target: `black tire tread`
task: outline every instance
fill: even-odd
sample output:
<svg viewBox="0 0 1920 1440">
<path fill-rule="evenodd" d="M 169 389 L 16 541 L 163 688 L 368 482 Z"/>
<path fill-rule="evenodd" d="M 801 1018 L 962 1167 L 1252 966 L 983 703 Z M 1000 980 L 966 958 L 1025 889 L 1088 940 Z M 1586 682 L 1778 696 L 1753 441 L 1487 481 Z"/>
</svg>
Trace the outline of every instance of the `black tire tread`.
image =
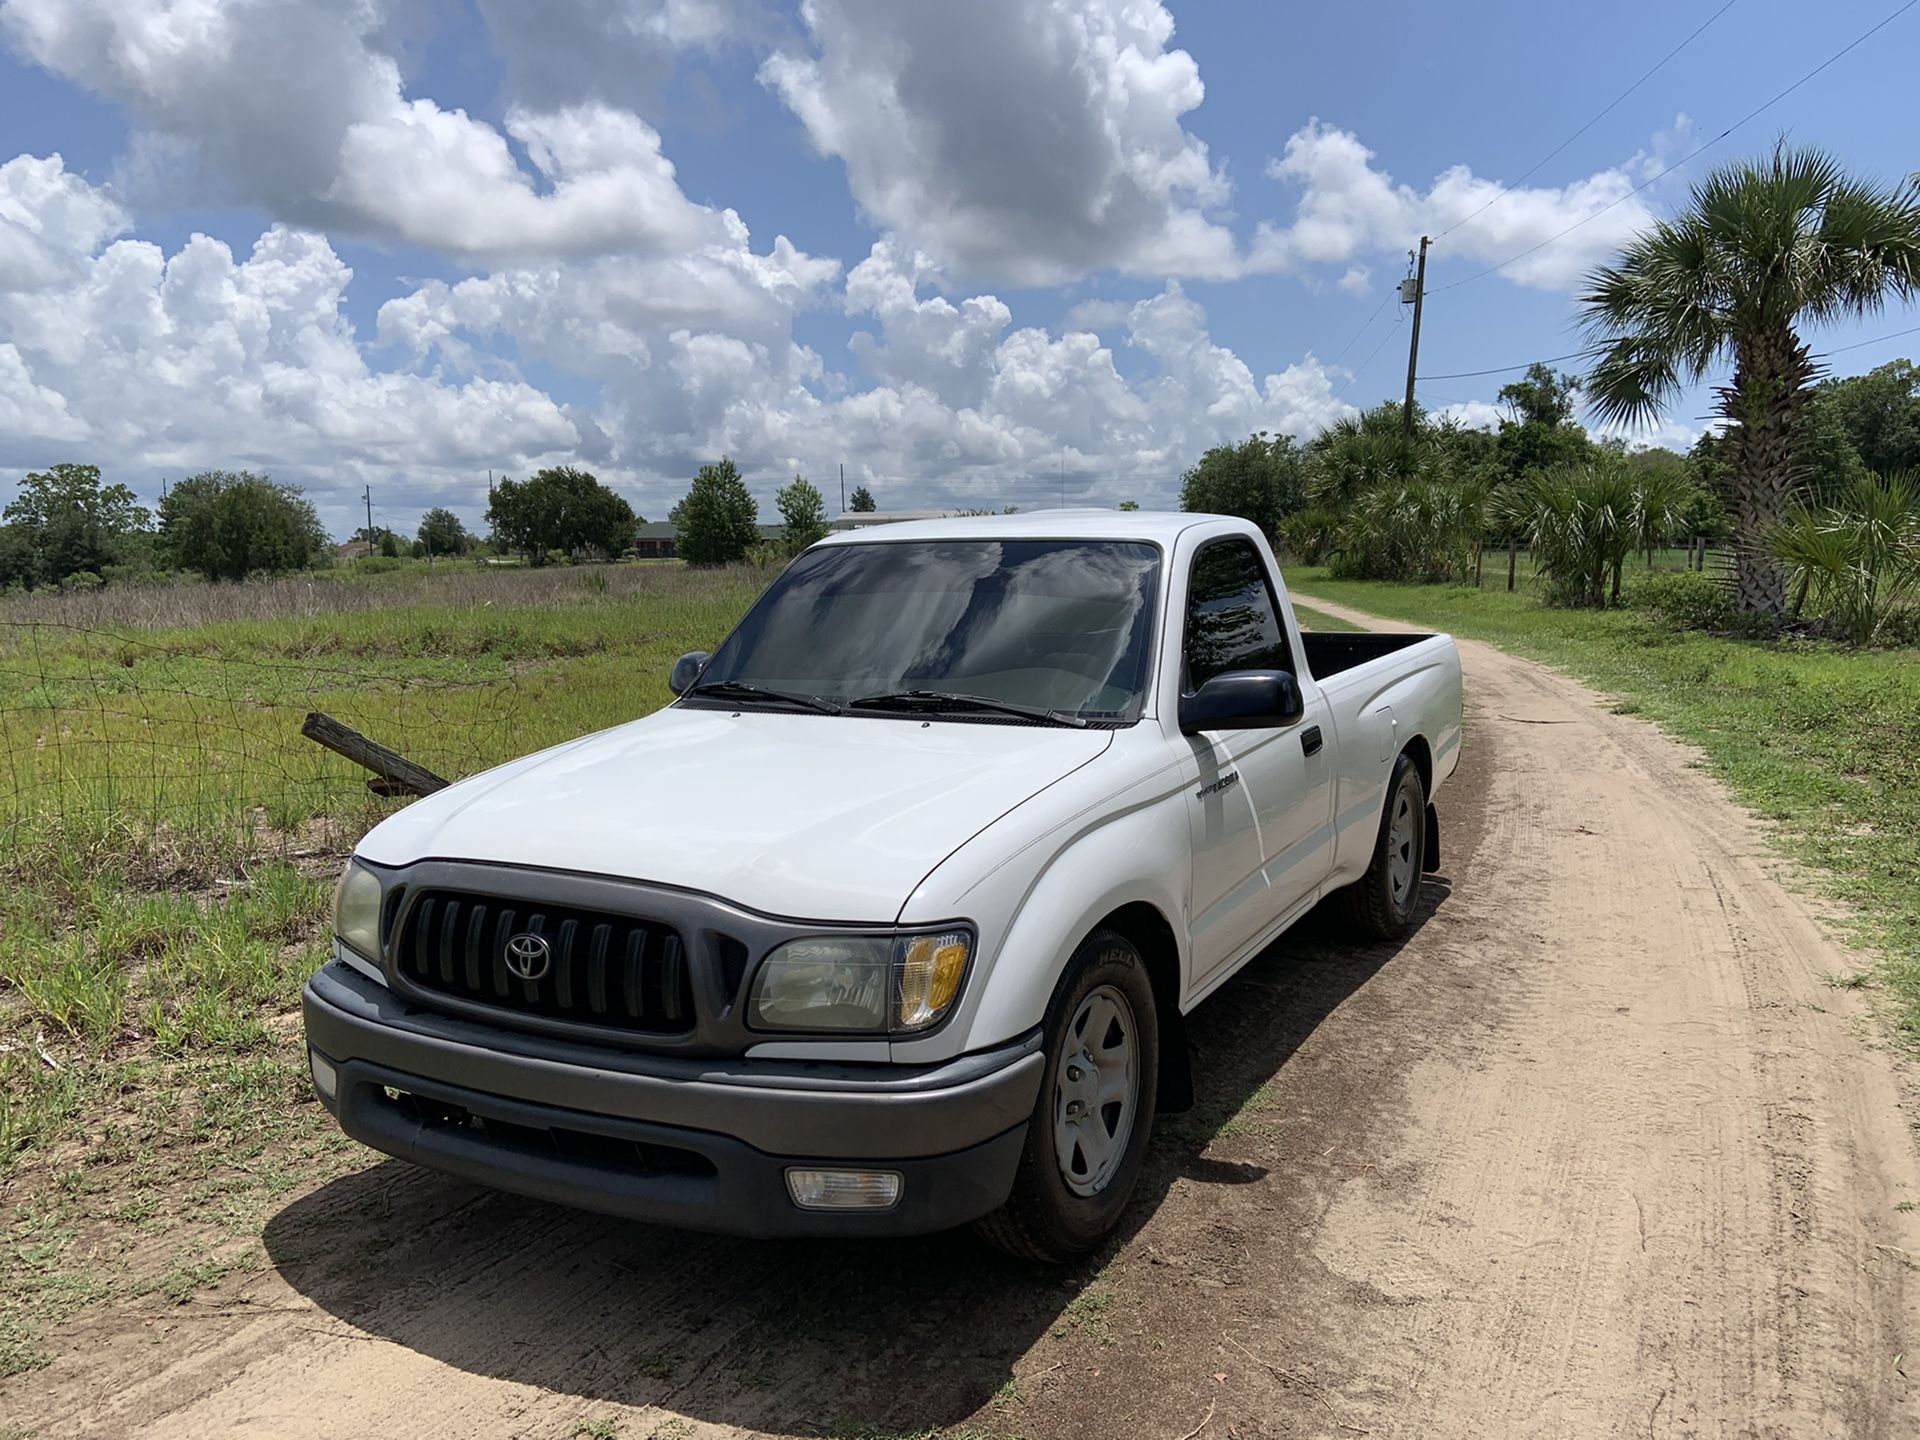
<svg viewBox="0 0 1920 1440">
<path fill-rule="evenodd" d="M 1067 1245 L 1051 1232 L 1045 1217 L 1046 1202 L 1040 1190 L 1037 1166 L 1053 1163 L 1051 1133 L 1039 1126 L 1029 1132 L 1007 1201 L 997 1210 L 972 1222 L 972 1229 L 983 1241 L 1017 1259 L 1046 1264 L 1061 1264 L 1097 1247 L 1104 1235 L 1088 1245 Z M 1050 1044 L 1067 1001 L 1076 994 L 1080 977 L 1110 945 L 1122 945 L 1139 960 L 1138 946 L 1116 931 L 1095 930 L 1081 942 L 1050 1003 L 1044 1029 Z M 1159 1067 L 1157 1051 L 1148 1072 L 1141 1076 L 1140 1112 L 1136 1119 L 1136 1143 L 1143 1153 L 1150 1140 Z M 1051 1059 L 1036 1107 L 1036 1117 L 1051 1109 Z M 1153 1000 L 1142 962 L 1141 979 L 1149 1007 Z M 1148 1015 L 1149 1022 L 1157 1044 L 1157 1016 Z"/>
<path fill-rule="evenodd" d="M 1407 929 L 1406 921 L 1398 914 L 1392 900 L 1387 851 L 1388 831 L 1393 805 L 1408 772 L 1412 772 L 1417 789 L 1418 809 L 1424 814 L 1426 792 L 1410 756 L 1403 752 L 1397 759 L 1390 777 L 1371 862 L 1365 876 L 1335 893 L 1344 919 L 1362 936 L 1380 940 L 1398 939 Z M 1423 870 L 1416 864 L 1414 890 L 1416 905 Z M 1424 846 L 1424 833 L 1416 843 Z"/>
</svg>

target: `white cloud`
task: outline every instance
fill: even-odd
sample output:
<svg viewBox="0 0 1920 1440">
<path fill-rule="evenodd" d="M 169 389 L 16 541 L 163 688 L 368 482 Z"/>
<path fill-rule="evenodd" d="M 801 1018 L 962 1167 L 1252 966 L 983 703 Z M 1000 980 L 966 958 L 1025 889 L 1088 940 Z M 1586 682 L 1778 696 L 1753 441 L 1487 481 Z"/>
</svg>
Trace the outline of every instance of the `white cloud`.
<svg viewBox="0 0 1920 1440">
<path fill-rule="evenodd" d="M 1337 288 L 1347 294 L 1357 296 L 1367 295 L 1371 287 L 1371 271 L 1366 265 L 1355 265 L 1348 268 L 1337 283 Z"/>
<path fill-rule="evenodd" d="M 558 109 L 588 99 L 625 104 L 646 112 L 658 103 L 678 55 L 687 50 L 715 51 L 737 42 L 765 39 L 778 29 L 769 5 L 751 0 L 501 0 L 478 0 L 478 7 L 507 71 L 510 90 L 526 105 Z"/>
<path fill-rule="evenodd" d="M 380 333 L 426 362 L 485 363 L 475 346 L 496 334 L 511 335 L 519 351 L 570 363 L 603 379 L 595 420 L 608 439 L 607 463 L 632 478 L 643 511 L 663 511 L 678 496 L 693 462 L 729 452 L 753 475 L 784 477 L 798 469 L 824 480 L 840 462 L 887 494 L 920 503 L 1033 504 L 1061 499 L 1107 503 L 1130 494 L 1171 504 L 1179 473 L 1208 445 L 1263 429 L 1307 434 L 1352 409 L 1336 399 L 1330 373 L 1314 358 L 1261 377 L 1209 336 L 1204 312 L 1176 286 L 1098 319 L 1146 359 L 1151 373 L 1131 382 L 1120 373 L 1114 351 L 1081 323 L 1063 323 L 1060 333 L 1013 325 L 1010 308 L 995 295 L 941 295 L 943 277 L 927 256 L 887 236 L 848 274 L 843 298 L 849 312 L 874 322 L 849 344 L 856 371 L 842 374 L 790 336 L 791 313 L 780 304 L 805 304 L 829 277 L 808 273 L 805 257 L 765 257 L 758 278 L 789 277 L 754 300 L 711 308 L 679 324 L 643 309 L 612 323 L 600 313 L 608 293 L 655 294 L 654 277 L 606 260 L 574 283 L 576 268 L 430 286 L 382 308 Z"/>
<path fill-rule="evenodd" d="M 104 240 L 130 229 L 129 217 L 112 198 L 66 170 L 61 156 L 37 157 L 22 154 L 0 166 L 0 293 L 38 289 L 70 279 L 80 265 Z"/>
<path fill-rule="evenodd" d="M 967 4 L 903 5 L 893 0 L 805 0 L 802 9 L 810 46 L 785 48 L 764 61 L 760 76 L 797 115 L 821 153 L 843 160 L 855 200 L 874 221 L 957 272 L 1041 285 L 1108 268 L 1149 275 L 1227 276 L 1240 267 L 1232 234 L 1210 215 L 1231 189 L 1201 143 L 1181 123 L 1204 97 L 1196 63 L 1184 50 L 1169 50 L 1173 20 L 1158 0 L 973 0 Z"/>
<path fill-rule="evenodd" d="M 0 30 L 23 55 L 124 105 L 146 135 L 133 173 L 156 185 L 167 170 L 195 160 L 208 197 L 258 204 L 285 221 L 429 247 L 462 258 L 672 252 L 725 236 L 726 217 L 683 196 L 655 131 L 637 116 L 599 101 L 509 114 L 506 134 L 463 111 L 405 95 L 399 64 L 385 49 L 387 6 L 379 0 L 265 4 L 239 0 L 3 0 Z M 535 171 L 522 169 L 507 142 L 509 135 L 527 149 Z"/>
<path fill-rule="evenodd" d="M 144 240 L 99 241 L 119 228 L 107 199 L 64 171 L 56 160 L 0 167 L 0 211 L 15 226 L 22 189 L 48 196 L 47 214 L 66 226 L 42 225 L 46 263 L 0 291 L 0 466 L 26 469 L 69 458 L 91 460 L 136 482 L 208 467 L 252 467 L 307 481 L 322 502 L 370 480 L 382 488 L 398 483 L 425 502 L 486 467 L 574 454 L 581 431 L 550 396 L 515 379 L 475 377 L 461 383 L 371 368 L 341 308 L 351 273 L 322 236 L 274 225 L 241 260 L 220 241 L 196 234 L 171 256 Z"/>
<path fill-rule="evenodd" d="M 1434 258 L 1493 264 L 1541 245 L 1501 272 L 1511 281 L 1536 288 L 1568 289 L 1653 218 L 1636 186 L 1658 170 L 1662 153 L 1689 128 L 1684 116 L 1646 152 L 1563 186 L 1506 188 L 1460 164 L 1445 171 L 1424 191 L 1394 180 L 1355 134 L 1313 121 L 1291 136 L 1281 156 L 1268 161 L 1268 176 L 1299 189 L 1293 219 L 1287 224 L 1262 223 L 1257 229 L 1248 263 L 1252 269 L 1297 270 L 1324 264 L 1346 264 L 1357 256 L 1404 249 L 1421 233 L 1438 236 Z"/>
<path fill-rule="evenodd" d="M 1484 401 L 1475 400 L 1448 403 L 1431 412 L 1432 419 L 1452 422 L 1466 429 L 1495 431 L 1509 415 L 1500 406 Z"/>
</svg>

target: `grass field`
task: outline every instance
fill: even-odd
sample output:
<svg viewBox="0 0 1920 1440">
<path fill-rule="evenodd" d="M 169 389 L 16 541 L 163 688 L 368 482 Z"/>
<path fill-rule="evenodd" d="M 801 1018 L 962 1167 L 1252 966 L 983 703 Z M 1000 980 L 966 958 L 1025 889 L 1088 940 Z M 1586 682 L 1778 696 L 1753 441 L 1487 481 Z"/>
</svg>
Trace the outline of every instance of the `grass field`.
<svg viewBox="0 0 1920 1440">
<path fill-rule="evenodd" d="M 1779 848 L 1803 863 L 1858 914 L 1856 936 L 1884 957 L 1876 978 L 1864 961 L 1861 975 L 1836 977 L 1836 983 L 1884 985 L 1892 1018 L 1909 1045 L 1920 1049 L 1920 653 L 1910 650 L 1855 652 L 1824 642 L 1763 643 L 1681 631 L 1635 609 L 1588 612 L 1549 610 L 1525 593 L 1335 581 L 1315 569 L 1294 569 L 1287 579 L 1312 597 L 1472 638 L 1554 665 L 1617 697 L 1619 709 L 1641 714 L 1702 749 L 1711 770 L 1772 827 Z"/>
<path fill-rule="evenodd" d="M 300 737 L 308 710 L 326 711 L 451 778 L 648 712 L 670 699 L 665 680 L 672 658 L 720 639 L 768 578 L 758 571 L 691 572 L 674 564 L 481 573 L 465 570 L 114 591 L 8 604 L 0 614 L 0 985 L 0 1183 L 10 1260 L 0 1285 L 0 1375 L 43 1359 L 35 1334 L 70 1308 L 99 1299 L 151 1291 L 177 1299 L 258 1255 L 258 1220 L 277 1198 L 352 1154 L 308 1095 L 296 1013 L 299 986 L 320 960 L 331 887 L 343 855 L 371 823 L 398 804 L 368 794 L 365 772 Z"/>
</svg>

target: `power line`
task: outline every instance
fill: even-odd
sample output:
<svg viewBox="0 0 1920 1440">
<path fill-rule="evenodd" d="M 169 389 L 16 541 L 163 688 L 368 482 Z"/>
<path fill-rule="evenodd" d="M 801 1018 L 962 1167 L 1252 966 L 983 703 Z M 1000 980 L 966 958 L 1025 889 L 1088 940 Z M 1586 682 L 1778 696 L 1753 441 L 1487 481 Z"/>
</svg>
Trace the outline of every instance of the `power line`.
<svg viewBox="0 0 1920 1440">
<path fill-rule="evenodd" d="M 1547 364 L 1587 358 L 1588 352 L 1581 351 L 1516 364 L 1471 371 L 1418 376 L 1417 380 L 1422 383 L 1432 380 L 1447 380 L 1459 378 L 1473 378 L 1528 369 L 1535 364 Z M 1920 332 L 1920 325 L 1817 352 L 1821 354 L 1836 354 L 1881 343 Z"/>
<path fill-rule="evenodd" d="M 1908 335 L 1920 333 L 1920 326 L 1916 326 L 1871 339 L 1833 348 L 1820 353 L 1829 354 L 1840 353 L 1881 343 Z"/>
<path fill-rule="evenodd" d="M 1381 350 L 1394 336 L 1400 324 L 1405 323 L 1397 319 L 1395 326 L 1389 328 L 1382 338 L 1334 393 L 1337 399 L 1355 382 Z"/>
<path fill-rule="evenodd" d="M 1372 325 L 1379 315 L 1394 298 L 1397 293 L 1397 287 L 1389 289 L 1386 295 L 1360 328 L 1328 363 L 1330 368 L 1337 365 L 1342 358 Z"/>
<path fill-rule="evenodd" d="M 1418 381 L 1472 378 L 1527 369 L 1536 364 L 1549 364 L 1561 361 L 1584 358 L 1586 352 L 1574 352 L 1569 354 L 1550 357 L 1515 365 L 1503 366 L 1471 371 L 1417 376 Z"/>
<path fill-rule="evenodd" d="M 1903 4 L 1813 69 L 1699 146 L 1619 197 L 1546 239 L 1494 265 L 1434 290 L 1436 294 L 1464 286 L 1501 270 L 1554 243 L 1603 215 L 1672 173 L 1730 135 L 1814 78 L 1918 4 L 1920 0 L 1906 0 Z"/>
<path fill-rule="evenodd" d="M 1735 4 L 1738 0 L 1727 0 L 1723 5 L 1604 108 L 1596 114 L 1553 150 L 1509 184 L 1500 185 L 1498 192 L 1481 206 L 1440 232 L 1436 240 L 1442 239 L 1504 198 L 1588 131 L 1677 55 Z"/>
</svg>

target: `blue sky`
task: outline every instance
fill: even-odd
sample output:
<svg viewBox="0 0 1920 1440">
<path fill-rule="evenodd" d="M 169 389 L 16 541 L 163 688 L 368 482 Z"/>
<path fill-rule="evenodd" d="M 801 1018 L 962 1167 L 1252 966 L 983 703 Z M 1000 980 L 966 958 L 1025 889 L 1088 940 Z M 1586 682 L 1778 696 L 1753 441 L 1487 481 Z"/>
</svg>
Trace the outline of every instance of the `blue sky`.
<svg viewBox="0 0 1920 1440">
<path fill-rule="evenodd" d="M 836 498 L 839 464 L 889 505 L 1173 502 L 1179 473 L 1205 446 L 1262 428 L 1302 434 L 1400 392 L 1408 332 L 1391 292 L 1422 229 L 1434 233 L 1421 372 L 1439 377 L 1573 351 L 1573 290 L 1589 265 L 1683 196 L 1686 179 L 1789 134 L 1890 183 L 1920 165 L 1905 102 L 1920 26 L 1915 9 L 1671 176 L 1628 192 L 1789 85 L 1898 7 L 1898 0 L 1793 9 L 1759 0 L 1608 7 L 1415 7 L 1053 0 L 926 6 L 887 0 L 546 0 L 0 0 L 0 484 L 57 459 L 93 460 L 146 496 L 195 469 L 252 467 L 303 484 L 341 534 L 369 484 L 383 520 L 408 530 L 431 503 L 480 517 L 487 474 L 582 462 L 661 516 L 701 459 L 731 452 L 763 499 L 798 469 Z M 1483 424 L 1506 374 L 1424 382 L 1422 400 Z M 1520 178 L 1710 16 L 1698 38 L 1521 184 Z M 1701 429 L 1707 401 L 1692 395 L 1648 439 L 1683 445 Z M 1909 336 L 1835 354 L 1840 374 L 1912 352 Z M 1843 346 L 1920 323 L 1897 310 L 1829 337 Z M 1579 221 L 1578 229 L 1500 272 L 1479 273 Z"/>
</svg>

